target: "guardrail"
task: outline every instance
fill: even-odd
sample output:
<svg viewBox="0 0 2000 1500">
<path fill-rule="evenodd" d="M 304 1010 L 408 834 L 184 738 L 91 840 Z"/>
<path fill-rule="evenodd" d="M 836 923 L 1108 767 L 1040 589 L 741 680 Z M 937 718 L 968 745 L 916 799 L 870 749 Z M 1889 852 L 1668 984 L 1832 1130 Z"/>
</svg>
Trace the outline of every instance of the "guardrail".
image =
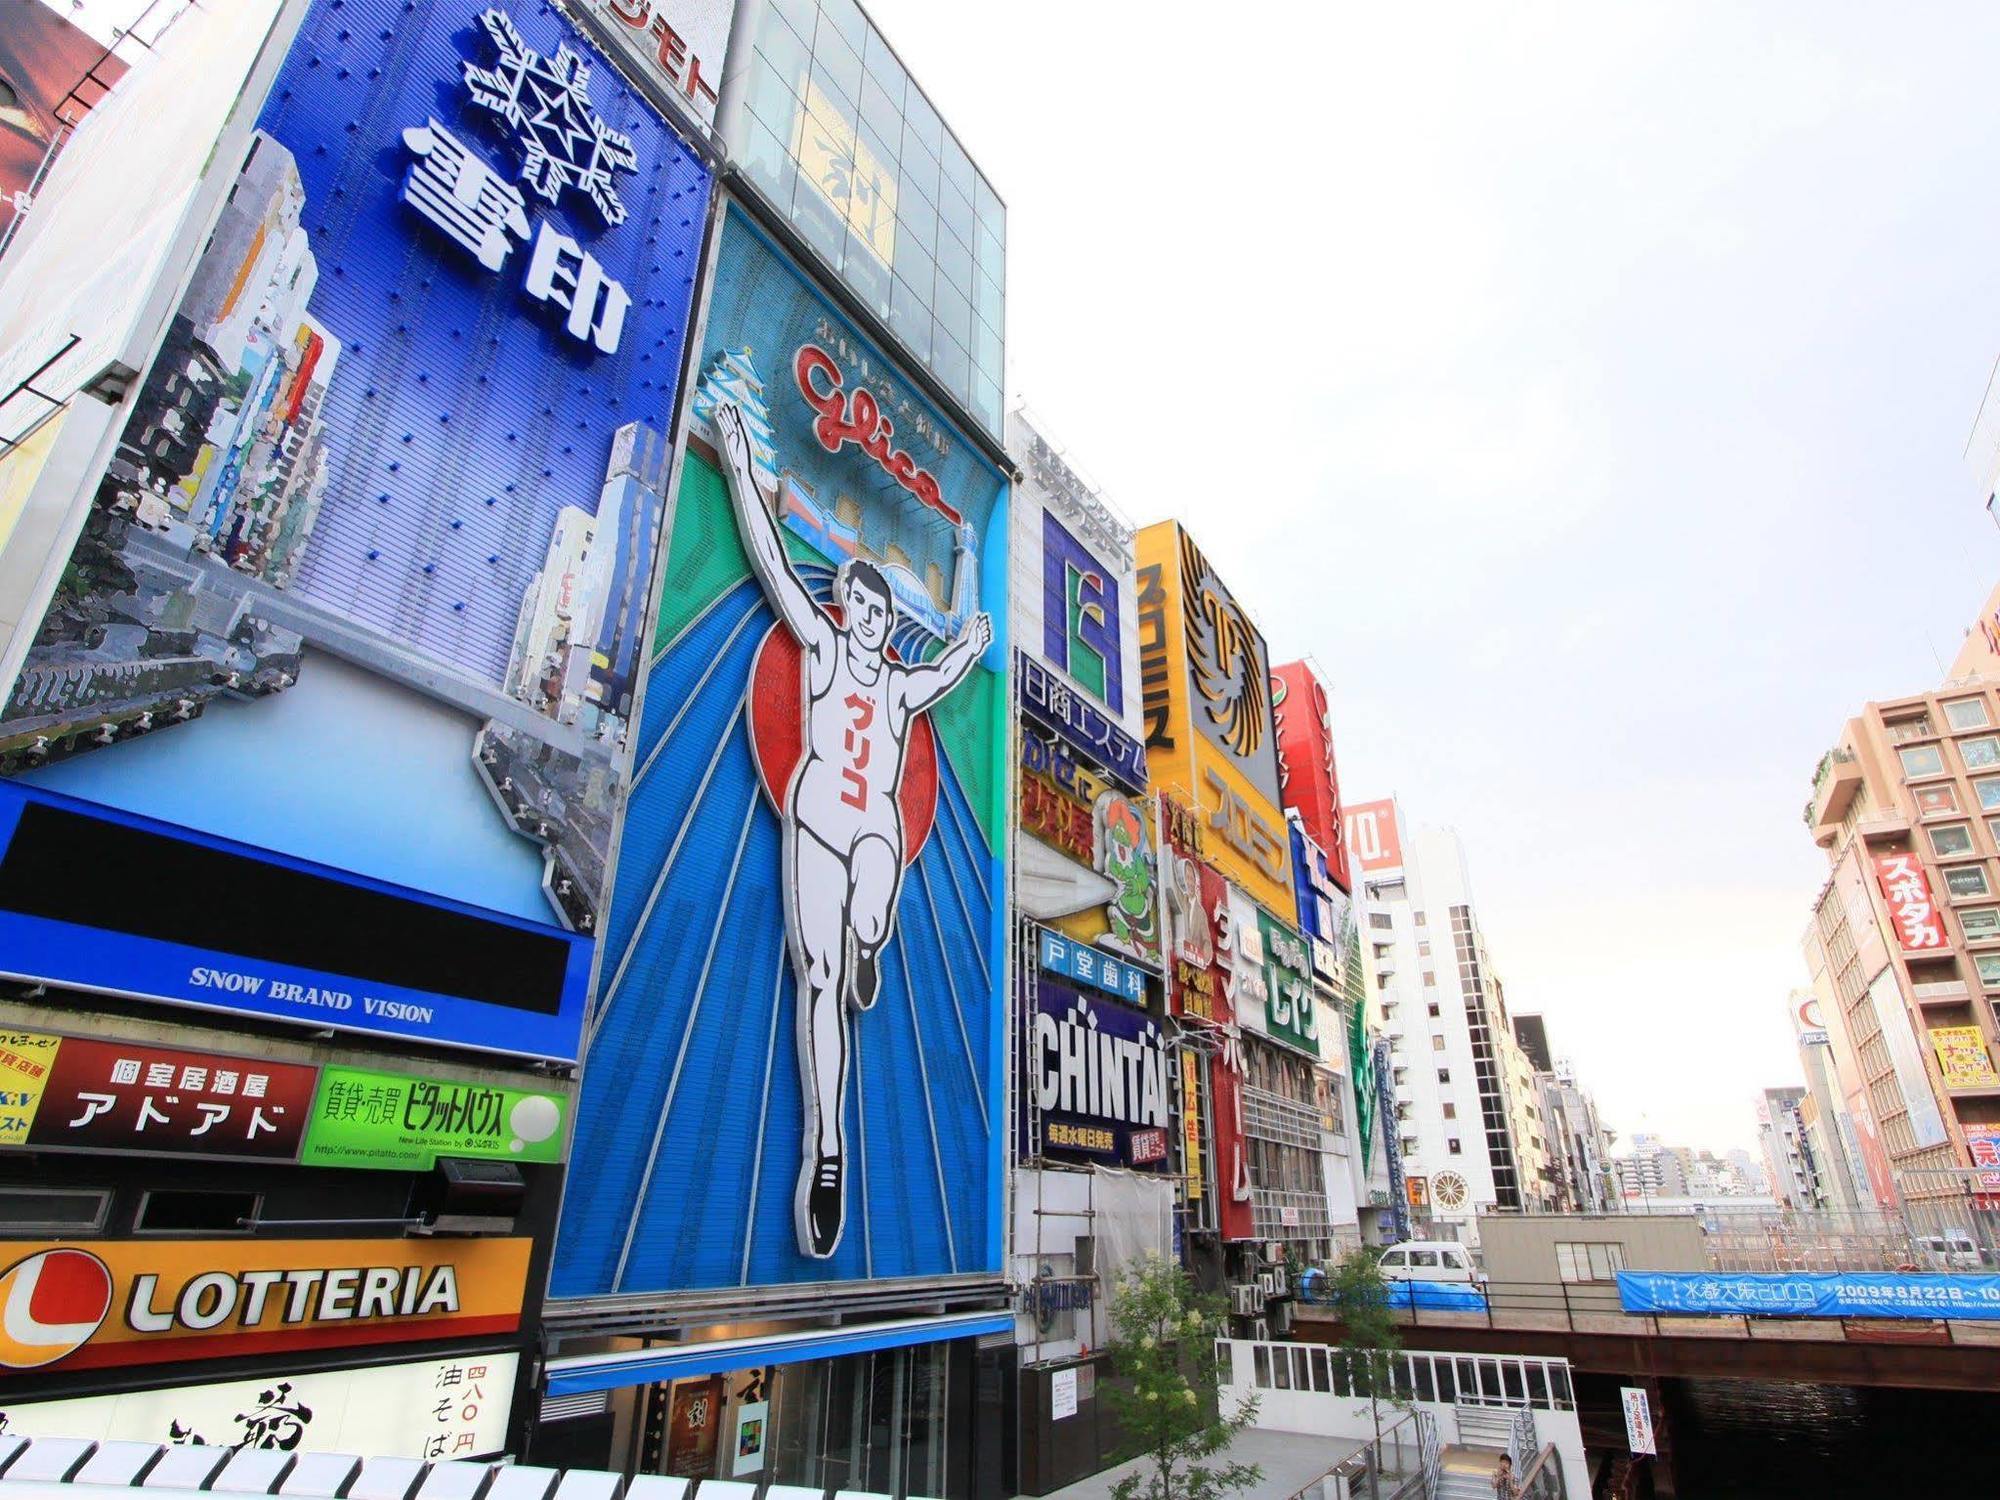
<svg viewBox="0 0 2000 1500">
<path fill-rule="evenodd" d="M 1372 1441 L 1293 1493 L 1287 1500 L 1432 1500 L 1437 1490 L 1439 1458 L 1433 1419 L 1428 1412 L 1408 1411 L 1383 1431 L 1379 1442 Z M 1371 1473 L 1377 1482 L 1371 1486 Z"/>
<path fill-rule="evenodd" d="M 1641 1332 L 1657 1336 L 1736 1337 L 1773 1342 L 1925 1342 L 1991 1348 L 2000 1343 L 2000 1323 L 1938 1319 L 1866 1319 L 1747 1313 L 1668 1315 L 1624 1311 L 1615 1283 L 1492 1282 L 1447 1285 L 1452 1306 L 1439 1306 L 1423 1297 L 1405 1294 L 1411 1283 L 1388 1281 L 1391 1312 L 1402 1325 L 1624 1335 Z M 1333 1300 L 1322 1291 L 1302 1286 L 1296 1294 L 1300 1309 L 1330 1306 Z M 1853 1327 L 1857 1322 L 1866 1326 L 1858 1335 Z"/>
<path fill-rule="evenodd" d="M 1554 1444 L 1550 1444 L 1543 1447 L 1519 1479 L 1519 1500 L 1567 1500 L 1566 1481 L 1561 1457 Z"/>
</svg>

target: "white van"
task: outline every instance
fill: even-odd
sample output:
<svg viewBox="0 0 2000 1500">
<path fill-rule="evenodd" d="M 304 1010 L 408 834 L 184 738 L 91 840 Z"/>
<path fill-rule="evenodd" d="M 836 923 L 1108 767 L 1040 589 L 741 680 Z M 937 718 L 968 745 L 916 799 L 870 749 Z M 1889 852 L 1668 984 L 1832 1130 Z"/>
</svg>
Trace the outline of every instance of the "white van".
<svg viewBox="0 0 2000 1500">
<path fill-rule="evenodd" d="M 1484 1274 L 1475 1268 L 1470 1252 L 1465 1246 L 1449 1241 L 1411 1241 L 1396 1245 L 1384 1252 L 1379 1263 L 1380 1273 L 1385 1279 L 1468 1283 L 1483 1282 Z"/>
</svg>

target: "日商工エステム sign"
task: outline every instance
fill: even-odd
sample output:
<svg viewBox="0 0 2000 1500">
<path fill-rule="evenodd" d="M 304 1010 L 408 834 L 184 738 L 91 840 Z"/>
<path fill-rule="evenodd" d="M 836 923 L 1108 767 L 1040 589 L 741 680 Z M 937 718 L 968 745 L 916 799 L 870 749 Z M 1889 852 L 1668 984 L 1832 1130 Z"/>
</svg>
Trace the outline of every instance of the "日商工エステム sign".
<svg viewBox="0 0 2000 1500">
<path fill-rule="evenodd" d="M 550 1287 L 555 1298 L 999 1272 L 1004 1148 L 1006 680 L 1006 477 L 732 204 L 717 224 L 710 298 L 665 564 L 662 604 L 635 731 L 635 769 L 606 931 Z"/>
<path fill-rule="evenodd" d="M 171 310 L 94 468 L 32 636 L 0 711 L 0 973 L 80 988 L 526 1056 L 575 1058 L 622 781 L 664 511 L 668 434 L 711 180 L 695 153 L 555 9 L 452 0 L 413 14 L 392 0 L 321 0 L 292 8 L 221 131 L 192 144 L 181 276 L 148 292 Z M 85 161 L 155 127 L 111 107 L 85 120 L 75 143 Z M 177 26 L 120 87 L 153 88 L 151 70 L 193 66 Z M 94 254 L 99 226 L 70 222 L 61 197 L 36 206 L 41 237 L 69 235 Z M 31 516 L 58 500 L 51 464 L 26 503 Z M 190 48 L 216 26 L 187 27 Z"/>
</svg>

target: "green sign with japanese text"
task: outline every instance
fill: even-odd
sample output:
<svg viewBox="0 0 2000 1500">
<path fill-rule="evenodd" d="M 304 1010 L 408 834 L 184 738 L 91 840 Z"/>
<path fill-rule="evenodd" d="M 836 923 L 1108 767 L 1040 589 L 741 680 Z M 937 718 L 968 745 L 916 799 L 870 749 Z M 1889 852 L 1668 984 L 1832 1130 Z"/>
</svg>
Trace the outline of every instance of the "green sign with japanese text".
<svg viewBox="0 0 2000 1500">
<path fill-rule="evenodd" d="M 1261 911 L 1259 917 L 1266 962 L 1267 999 L 1266 1012 L 1268 1034 L 1308 1052 L 1317 1052 L 1317 1023 L 1314 1011 L 1309 955 L 1304 939 L 1297 930 Z"/>
<path fill-rule="evenodd" d="M 331 1066 L 324 1068 L 306 1131 L 301 1160 L 304 1164 L 384 1169 L 426 1170 L 441 1156 L 546 1163 L 562 1159 L 565 1100 L 557 1094 L 513 1089 L 495 1085 Z"/>
</svg>

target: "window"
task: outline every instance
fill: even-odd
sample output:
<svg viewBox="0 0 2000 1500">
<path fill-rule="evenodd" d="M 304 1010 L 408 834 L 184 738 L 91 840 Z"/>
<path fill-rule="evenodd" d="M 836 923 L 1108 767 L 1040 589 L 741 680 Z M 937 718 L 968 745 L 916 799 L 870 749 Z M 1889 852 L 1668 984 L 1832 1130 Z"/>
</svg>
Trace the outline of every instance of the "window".
<svg viewBox="0 0 2000 1500">
<path fill-rule="evenodd" d="M 1925 816 L 1959 812 L 1955 784 L 1949 781 L 1924 784 L 1915 789 L 1919 816 Z"/>
<path fill-rule="evenodd" d="M 1424 911 L 1418 910 L 1414 916 L 1415 925 L 1420 926 L 1427 926 L 1427 917 Z"/>
<path fill-rule="evenodd" d="M 1945 883 L 1950 894 L 1955 897 L 1982 896 L 1989 894 L 1989 884 L 1983 867 L 1977 864 L 1950 868 L 1944 871 Z"/>
<path fill-rule="evenodd" d="M 1898 753 L 1906 779 L 1941 774 L 1944 768 L 1941 750 L 1935 744 L 1901 748 Z"/>
<path fill-rule="evenodd" d="M 1412 1267 L 1420 1267 L 1437 1268 L 1439 1264 L 1439 1253 L 1435 1250 L 1411 1250 L 1409 1258 Z"/>
<path fill-rule="evenodd" d="M 1431 951 L 1431 944 L 1426 940 L 1420 940 L 1418 944 L 1418 951 L 1420 956 L 1428 956 Z"/>
<path fill-rule="evenodd" d="M 1444 1119 L 1449 1120 L 1456 1119 L 1456 1108 L 1455 1103 L 1448 1101 L 1443 1103 L 1442 1108 L 1442 1115 Z"/>
<path fill-rule="evenodd" d="M 1961 823 L 1935 827 L 1928 830 L 1933 852 L 1941 858 L 1971 853 L 1973 846 L 1969 826 Z"/>
<path fill-rule="evenodd" d="M 1436 975 L 1434 971 L 1428 969 L 1421 971 L 1421 976 L 1422 984 L 1427 988 L 1436 986 Z"/>
<path fill-rule="evenodd" d="M 2000 955 L 1976 955 L 1975 962 L 1983 986 L 1991 988 L 2000 988 Z"/>
<path fill-rule="evenodd" d="M 2000 843 L 2000 817 L 1986 819 L 1986 823 L 1989 830 L 1989 835 L 1995 839 L 1996 843 Z"/>
<path fill-rule="evenodd" d="M 44 1232 L 62 1234 L 94 1231 L 103 1227 L 111 1196 L 107 1190 L 43 1188 L 8 1186 L 0 1189 L 0 1236 Z"/>
<path fill-rule="evenodd" d="M 261 1196 L 252 1192 L 196 1190 L 151 1190 L 143 1197 L 133 1230 L 139 1233 L 248 1233 L 258 1217 Z"/>
<path fill-rule="evenodd" d="M 2000 811 L 2000 778 L 1985 778 L 1974 782 L 1973 787 L 1981 809 L 1988 811 Z"/>
<path fill-rule="evenodd" d="M 1393 925 L 1392 919 L 1387 913 L 1369 913 L 1370 928 L 1381 930 L 1391 929 Z"/>
<path fill-rule="evenodd" d="M 1447 1138 L 1447 1149 L 1449 1154 L 1454 1155 L 1458 1155 L 1462 1154 L 1462 1145 L 1459 1138 Z"/>
<path fill-rule="evenodd" d="M 1405 1156 L 1415 1156 L 1419 1142 L 1413 1137 L 1403 1137 L 1401 1144 L 1402 1150 Z"/>
<path fill-rule="evenodd" d="M 1970 769 L 1981 769 L 2000 766 L 2000 737 L 1984 736 L 1959 742 L 1959 753 L 1964 765 Z"/>
<path fill-rule="evenodd" d="M 1439 1068 L 1437 1071 L 1437 1078 L 1439 1083 L 1444 1084 L 1450 1084 L 1450 1073 L 1448 1068 Z"/>
<path fill-rule="evenodd" d="M 1601 1282 L 1614 1281 L 1616 1271 L 1625 1269 L 1622 1244 L 1614 1243 L 1588 1242 L 1559 1242 L 1555 1245 L 1560 1279 L 1568 1283 Z"/>
<path fill-rule="evenodd" d="M 1439 1052 L 1445 1050 L 1446 1043 L 1445 1039 L 1440 1035 L 1433 1035 L 1431 1039 L 1432 1049 Z"/>
<path fill-rule="evenodd" d="M 1441 1014 L 1441 1008 L 1439 1002 L 1430 1002 L 1427 1007 L 1428 1015 L 1433 1018 L 1438 1018 Z"/>
<path fill-rule="evenodd" d="M 1980 698 L 1953 701 L 1944 705 L 1945 717 L 1954 730 L 1966 730 L 1988 727 L 1991 722 L 1985 701 Z"/>
<path fill-rule="evenodd" d="M 1960 909 L 1957 914 L 1964 935 L 1968 940 L 1987 939 L 2000 937 L 2000 907 L 1972 907 Z"/>
</svg>

